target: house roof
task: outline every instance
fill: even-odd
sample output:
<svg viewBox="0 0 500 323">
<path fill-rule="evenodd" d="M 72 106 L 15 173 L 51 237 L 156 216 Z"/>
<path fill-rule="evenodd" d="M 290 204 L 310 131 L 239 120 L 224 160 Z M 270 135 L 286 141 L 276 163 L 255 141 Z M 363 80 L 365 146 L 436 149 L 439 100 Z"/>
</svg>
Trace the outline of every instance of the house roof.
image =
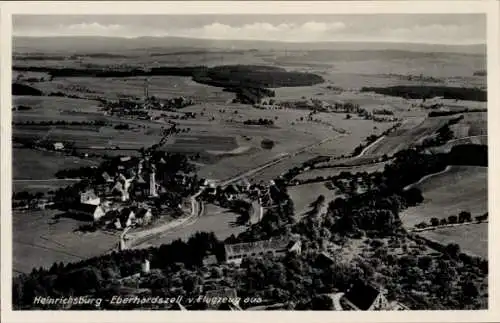
<svg viewBox="0 0 500 323">
<path fill-rule="evenodd" d="M 375 300 L 380 293 L 380 290 L 374 286 L 370 284 L 365 283 L 361 281 L 356 281 L 347 292 L 344 297 L 351 303 L 359 309 L 362 310 L 368 310 Z"/>
<path fill-rule="evenodd" d="M 217 257 L 214 255 L 210 255 L 203 258 L 203 264 L 207 266 L 209 265 L 216 264 L 217 264 Z"/>
<path fill-rule="evenodd" d="M 148 209 L 143 208 L 139 208 L 136 213 L 136 217 L 138 218 L 142 218 L 143 217 L 149 212 L 151 211 Z"/>
</svg>

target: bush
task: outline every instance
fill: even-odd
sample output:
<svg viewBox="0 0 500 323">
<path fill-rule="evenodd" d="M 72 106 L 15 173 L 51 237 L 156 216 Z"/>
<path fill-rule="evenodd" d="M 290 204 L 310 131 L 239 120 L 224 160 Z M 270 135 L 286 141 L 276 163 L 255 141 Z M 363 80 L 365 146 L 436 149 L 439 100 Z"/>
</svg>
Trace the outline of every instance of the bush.
<svg viewBox="0 0 500 323">
<path fill-rule="evenodd" d="M 261 147 L 264 149 L 271 149 L 273 148 L 275 144 L 274 141 L 273 141 L 269 139 L 263 139 L 261 142 Z"/>
<path fill-rule="evenodd" d="M 432 226 L 438 226 L 440 222 L 439 219 L 438 219 L 434 217 L 432 218 L 431 218 L 430 222 Z"/>
<path fill-rule="evenodd" d="M 458 217 L 453 215 L 448 217 L 448 221 L 450 224 L 454 224 L 458 222 Z"/>
<path fill-rule="evenodd" d="M 463 211 L 459 213 L 458 220 L 461 223 L 466 222 L 470 222 L 472 221 L 472 217 L 471 213 L 466 211 Z"/>
</svg>

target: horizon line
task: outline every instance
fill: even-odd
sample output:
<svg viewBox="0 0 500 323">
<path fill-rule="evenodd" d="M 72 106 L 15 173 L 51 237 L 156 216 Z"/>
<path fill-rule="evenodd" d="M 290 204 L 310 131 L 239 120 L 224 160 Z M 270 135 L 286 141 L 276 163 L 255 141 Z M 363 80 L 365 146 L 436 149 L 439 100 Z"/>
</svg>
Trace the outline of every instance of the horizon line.
<svg viewBox="0 0 500 323">
<path fill-rule="evenodd" d="M 301 41 L 272 40 L 258 39 L 235 39 L 213 38 L 201 38 L 177 36 L 146 36 L 148 35 L 140 36 L 111 36 L 89 35 L 50 35 L 44 36 L 22 35 L 14 35 L 13 33 L 12 38 L 31 38 L 35 39 L 48 38 L 109 38 L 131 40 L 135 40 L 143 38 L 170 38 L 185 39 L 207 41 L 213 40 L 214 41 L 227 41 L 250 42 L 263 42 L 270 43 L 274 42 L 292 44 L 310 44 L 314 43 L 318 44 L 325 43 L 323 44 L 336 43 L 377 43 L 381 44 L 385 43 L 390 44 L 408 44 L 423 45 L 446 46 L 486 46 L 488 42 L 482 42 L 462 44 L 454 43 L 430 43 L 419 41 L 405 41 L 383 40 L 352 40 L 354 41 L 347 40 Z"/>
</svg>

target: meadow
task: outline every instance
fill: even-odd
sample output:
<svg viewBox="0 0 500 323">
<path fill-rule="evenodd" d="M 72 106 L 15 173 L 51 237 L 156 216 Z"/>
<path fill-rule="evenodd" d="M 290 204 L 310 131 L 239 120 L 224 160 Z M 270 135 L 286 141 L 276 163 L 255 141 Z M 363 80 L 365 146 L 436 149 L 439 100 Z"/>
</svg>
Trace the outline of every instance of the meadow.
<svg viewBox="0 0 500 323">
<path fill-rule="evenodd" d="M 488 223 L 480 223 L 478 224 L 474 223 L 474 224 L 442 228 L 420 232 L 418 233 L 423 237 L 437 242 L 446 245 L 450 243 L 457 243 L 463 252 L 487 259 L 488 257 Z"/>
<path fill-rule="evenodd" d="M 463 211 L 467 211 L 471 213 L 473 217 L 483 214 L 488 211 L 488 171 L 487 167 L 472 166 L 449 166 L 445 171 L 427 176 L 410 187 L 418 187 L 422 192 L 424 199 L 423 203 L 404 211 L 402 218 L 403 224 L 407 227 L 412 227 L 421 222 L 428 222 L 433 217 L 440 219 L 453 215 L 458 216 L 459 212 Z"/>
<path fill-rule="evenodd" d="M 85 233 L 73 231 L 80 226 L 87 223 L 67 218 L 60 218 L 55 221 L 54 216 L 61 213 L 60 211 L 48 210 L 43 211 L 31 211 L 27 212 L 17 211 L 13 211 L 12 221 L 15 234 L 13 241 L 13 266 L 14 272 L 20 273 L 21 272 L 29 273 L 33 268 L 41 266 L 48 268 L 55 262 L 72 262 L 84 259 L 107 252 L 116 247 L 118 241 L 118 237 L 108 233 L 100 231 Z"/>
<path fill-rule="evenodd" d="M 301 216 L 311 210 L 310 206 L 320 195 L 324 195 L 327 204 L 332 200 L 333 200 L 337 197 L 334 191 L 327 188 L 324 183 L 310 183 L 312 184 L 307 184 L 288 187 L 288 193 L 293 201 L 296 216 Z"/>
<path fill-rule="evenodd" d="M 90 166 L 95 166 L 99 164 L 98 160 L 83 159 L 70 156 L 66 156 L 59 152 L 39 151 L 23 148 L 13 148 L 12 153 L 12 175 L 14 180 L 37 180 L 51 179 L 55 178 L 55 174 L 58 170 L 68 168 L 76 168 Z"/>
</svg>

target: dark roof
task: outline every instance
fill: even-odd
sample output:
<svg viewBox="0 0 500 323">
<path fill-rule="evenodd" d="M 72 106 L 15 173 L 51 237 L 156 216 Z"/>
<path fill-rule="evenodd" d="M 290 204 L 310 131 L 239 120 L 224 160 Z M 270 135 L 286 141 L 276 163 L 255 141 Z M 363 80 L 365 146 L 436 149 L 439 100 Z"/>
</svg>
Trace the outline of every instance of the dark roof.
<svg viewBox="0 0 500 323">
<path fill-rule="evenodd" d="M 137 218 L 141 218 L 145 216 L 146 215 L 148 211 L 150 211 L 149 209 L 141 208 L 139 208 L 136 212 L 136 214 L 135 214 Z"/>
<path fill-rule="evenodd" d="M 360 310 L 368 310 L 378 296 L 380 292 L 375 286 L 365 283 L 361 281 L 356 281 L 347 292 L 344 297 L 350 302 L 354 305 Z"/>
</svg>

